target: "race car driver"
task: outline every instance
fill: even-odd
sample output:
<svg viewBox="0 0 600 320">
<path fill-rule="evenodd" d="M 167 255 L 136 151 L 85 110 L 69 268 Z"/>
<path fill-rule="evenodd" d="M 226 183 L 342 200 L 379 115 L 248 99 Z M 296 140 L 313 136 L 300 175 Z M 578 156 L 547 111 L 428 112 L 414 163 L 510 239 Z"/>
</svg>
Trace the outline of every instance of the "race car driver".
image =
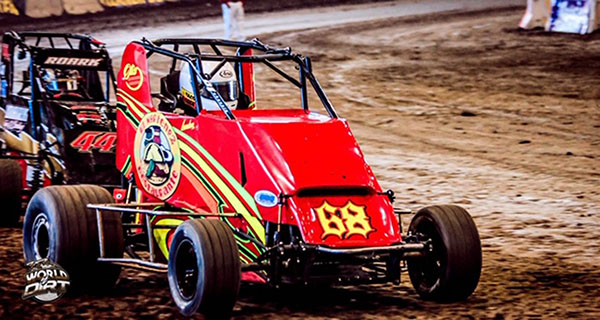
<svg viewBox="0 0 600 320">
<path fill-rule="evenodd" d="M 210 80 L 210 82 L 215 89 L 221 96 L 230 109 L 235 109 L 238 107 L 239 87 L 234 68 L 230 63 L 226 63 L 218 70 L 214 74 Z M 192 80 L 190 76 L 190 70 L 186 65 L 182 65 L 179 81 L 180 85 L 180 93 L 184 104 L 191 108 L 195 109 L 195 100 Z M 202 109 L 209 111 L 216 111 L 220 109 L 217 103 L 209 92 L 204 87 L 200 94 Z M 203 72 L 206 74 L 212 74 L 214 70 L 220 63 L 216 61 L 202 61 Z"/>
<path fill-rule="evenodd" d="M 81 78 L 79 72 L 76 70 L 42 69 L 42 77 L 45 83 L 45 89 L 55 98 L 67 99 L 71 98 L 76 99 L 88 99 L 89 97 L 85 92 L 84 88 L 80 84 L 79 82 Z"/>
</svg>

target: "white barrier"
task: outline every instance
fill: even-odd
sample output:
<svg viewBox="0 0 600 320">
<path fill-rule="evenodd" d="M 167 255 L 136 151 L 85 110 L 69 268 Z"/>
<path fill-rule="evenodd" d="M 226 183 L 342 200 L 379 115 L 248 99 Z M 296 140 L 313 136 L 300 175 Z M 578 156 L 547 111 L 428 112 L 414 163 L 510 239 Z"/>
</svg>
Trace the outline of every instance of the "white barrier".
<svg viewBox="0 0 600 320">
<path fill-rule="evenodd" d="M 590 32 L 590 20 L 592 11 L 591 8 L 591 3 L 596 1 L 584 0 L 552 0 L 552 16 L 546 29 L 549 31 L 584 34 Z"/>
<path fill-rule="evenodd" d="M 520 22 L 519 26 L 524 29 L 530 29 L 538 27 L 544 27 L 546 31 L 550 31 L 585 34 L 590 33 L 600 28 L 600 0 L 528 0 L 526 12 Z"/>
</svg>

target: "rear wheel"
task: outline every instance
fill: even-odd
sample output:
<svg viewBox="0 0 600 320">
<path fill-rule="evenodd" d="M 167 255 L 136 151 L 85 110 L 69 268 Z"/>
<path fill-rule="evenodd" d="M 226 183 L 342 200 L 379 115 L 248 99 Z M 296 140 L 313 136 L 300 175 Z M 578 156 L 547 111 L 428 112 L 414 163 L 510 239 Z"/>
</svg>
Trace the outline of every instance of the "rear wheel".
<svg viewBox="0 0 600 320">
<path fill-rule="evenodd" d="M 460 207 L 452 205 L 442 205 L 423 208 L 414 216 L 409 228 L 410 233 L 417 235 L 421 240 L 429 240 L 431 244 L 430 250 L 426 257 L 408 260 L 408 269 L 410 278 L 414 288 L 423 299 L 442 301 L 456 301 L 468 298 L 476 288 L 480 277 L 482 261 L 481 245 L 480 240 L 475 224 L 467 211 Z"/>
<path fill-rule="evenodd" d="M 102 265 L 96 261 L 99 256 L 99 244 L 96 215 L 87 208 L 87 204 L 112 203 L 112 197 L 108 191 L 101 187 L 90 185 L 79 185 L 77 186 L 52 186 L 39 190 L 32 198 L 26 210 L 23 232 L 23 241 L 25 258 L 26 262 L 47 258 L 63 267 L 70 274 L 71 286 L 76 291 L 95 291 L 112 287 L 117 282 L 121 267 L 113 265 Z M 123 233 L 120 215 L 112 213 L 103 213 L 103 221 L 105 256 L 113 258 L 119 258 L 123 256 Z"/>
<path fill-rule="evenodd" d="M 229 318 L 236 301 L 240 285 L 241 271 L 237 245 L 232 232 L 224 222 L 212 219 L 187 220 L 177 228 L 173 237 L 169 253 L 168 272 L 169 287 L 174 301 L 181 313 L 187 317 L 199 312 L 209 319 L 218 319 Z"/>
<path fill-rule="evenodd" d="M 0 204 L 3 208 L 3 213 L 0 217 L 0 227 L 12 227 L 17 225 L 22 211 L 22 192 L 23 188 L 22 181 L 23 181 L 21 164 L 17 161 L 12 159 L 0 159 Z"/>
</svg>

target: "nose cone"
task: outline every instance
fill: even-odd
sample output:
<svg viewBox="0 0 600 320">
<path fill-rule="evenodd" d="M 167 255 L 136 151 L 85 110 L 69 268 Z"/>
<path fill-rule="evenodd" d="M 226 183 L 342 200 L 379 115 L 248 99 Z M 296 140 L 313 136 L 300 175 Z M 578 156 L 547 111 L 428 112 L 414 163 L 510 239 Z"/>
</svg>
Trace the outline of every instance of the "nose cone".
<svg viewBox="0 0 600 320">
<path fill-rule="evenodd" d="M 241 123 L 250 141 L 263 160 L 266 164 L 265 169 L 270 171 L 285 194 L 293 194 L 304 188 L 317 188 L 359 186 L 379 189 L 377 182 L 347 124 L 344 120 L 303 113 L 294 116 L 263 119 L 257 116 Z"/>
</svg>

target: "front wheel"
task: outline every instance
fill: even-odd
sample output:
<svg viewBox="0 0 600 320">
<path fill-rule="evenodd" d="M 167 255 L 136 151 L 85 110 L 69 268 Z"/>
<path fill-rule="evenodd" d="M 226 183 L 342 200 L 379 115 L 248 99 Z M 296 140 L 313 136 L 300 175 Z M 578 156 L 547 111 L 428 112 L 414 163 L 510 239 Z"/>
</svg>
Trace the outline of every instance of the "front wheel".
<svg viewBox="0 0 600 320">
<path fill-rule="evenodd" d="M 208 319 L 218 319 L 229 318 L 236 301 L 240 285 L 241 271 L 238 249 L 233 233 L 223 221 L 212 219 L 203 219 L 201 220 L 187 220 L 178 227 L 173 236 L 169 253 L 168 272 L 169 285 L 172 297 L 180 312 L 186 316 L 191 316 L 197 312 L 201 313 Z"/>
<path fill-rule="evenodd" d="M 449 302 L 463 300 L 469 297 L 475 290 L 479 281 L 482 263 L 482 256 L 480 238 L 474 222 L 466 210 L 458 206 L 450 205 L 440 205 L 427 207 L 419 210 L 411 222 L 409 229 L 410 233 L 417 236 L 423 241 L 429 240 L 431 245 L 429 251 L 425 257 L 408 259 L 408 269 L 410 278 L 414 288 L 423 299 Z"/>
<path fill-rule="evenodd" d="M 97 262 L 99 255 L 99 242 L 96 215 L 87 208 L 87 204 L 104 204 L 113 202 L 111 194 L 102 187 L 90 185 L 70 185 L 66 186 L 50 186 L 37 191 L 30 201 L 26 211 L 23 229 L 23 242 L 25 261 L 29 262 L 47 258 L 63 267 L 68 273 L 71 279 L 71 287 L 77 292 L 85 292 L 102 290 L 111 288 L 117 282 L 120 272 L 120 267 L 115 265 L 103 265 Z M 112 258 L 122 258 L 124 242 L 121 219 L 119 214 L 111 213 L 104 213 L 103 221 L 105 257 Z"/>
</svg>

